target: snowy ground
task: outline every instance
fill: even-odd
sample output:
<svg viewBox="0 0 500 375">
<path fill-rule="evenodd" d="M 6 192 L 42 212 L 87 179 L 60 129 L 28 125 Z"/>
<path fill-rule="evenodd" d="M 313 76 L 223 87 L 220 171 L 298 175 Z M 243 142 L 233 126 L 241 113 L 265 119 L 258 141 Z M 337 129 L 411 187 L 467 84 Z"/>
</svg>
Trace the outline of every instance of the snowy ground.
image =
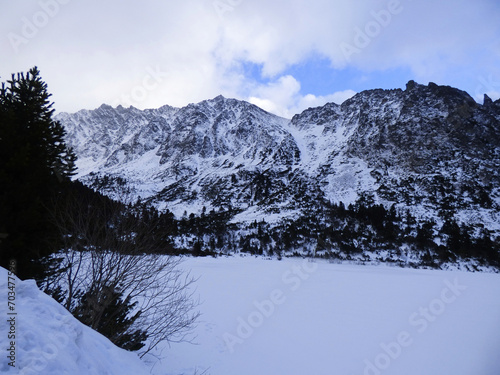
<svg viewBox="0 0 500 375">
<path fill-rule="evenodd" d="M 0 319 L 0 374 L 38 375 L 145 375 L 149 373 L 145 364 L 141 362 L 136 354 L 128 352 L 113 345 L 108 339 L 77 321 L 72 315 L 54 300 L 39 290 L 34 280 L 21 281 L 16 278 L 10 278 L 6 269 L 0 267 L 0 294 L 1 298 Z"/>
<path fill-rule="evenodd" d="M 296 259 L 272 260 L 233 257 L 229 258 L 188 258 L 183 266 L 199 277 L 198 292 L 203 303 L 200 308 L 203 314 L 197 330 L 197 344 L 173 344 L 164 348 L 165 359 L 151 368 L 154 375 L 202 374 L 223 375 L 303 375 L 307 374 L 322 375 L 402 375 L 500 375 L 500 275 L 454 271 L 431 271 L 372 266 L 335 265 L 320 261 L 313 263 Z"/>
<path fill-rule="evenodd" d="M 313 263 L 297 259 L 272 260 L 231 257 L 227 258 L 187 258 L 182 266 L 199 278 L 197 291 L 202 301 L 200 308 L 203 314 L 196 331 L 198 345 L 183 343 L 163 347 L 163 359 L 160 363 L 151 356 L 147 360 L 150 369 L 134 354 L 115 347 L 104 337 L 81 324 L 52 299 L 39 291 L 33 281 L 15 281 L 15 323 L 11 324 L 8 306 L 9 286 L 7 271 L 0 267 L 0 293 L 3 297 L 0 324 L 0 343 L 3 353 L 0 358 L 0 374 L 99 375 L 137 375 L 151 373 L 155 375 L 205 374 L 218 375 L 402 375 L 499 375 L 500 368 L 500 275 L 454 271 L 431 271 L 372 266 L 337 265 L 319 261 Z M 14 351 L 16 369 L 9 366 Z M 13 351 L 9 337 L 15 334 Z"/>
</svg>

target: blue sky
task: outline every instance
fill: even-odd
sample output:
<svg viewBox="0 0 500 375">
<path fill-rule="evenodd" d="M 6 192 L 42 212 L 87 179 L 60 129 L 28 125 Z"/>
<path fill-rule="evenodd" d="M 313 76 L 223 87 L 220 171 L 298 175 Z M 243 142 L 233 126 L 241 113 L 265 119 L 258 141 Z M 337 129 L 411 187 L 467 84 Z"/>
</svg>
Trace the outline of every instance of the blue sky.
<svg viewBox="0 0 500 375">
<path fill-rule="evenodd" d="M 485 93 L 496 99 L 500 98 L 500 5 L 499 0 L 364 0 L 193 0 L 175 1 L 147 0 L 143 2 L 110 0 L 26 0 L 0 3 L 0 75 L 4 81 L 14 72 L 25 71 L 37 64 L 49 86 L 57 110 L 73 112 L 83 108 L 92 109 L 103 103 L 148 108 L 164 105 L 180 106 L 221 95 L 247 100 L 281 116 L 290 117 L 306 108 L 332 101 L 339 103 L 362 90 L 377 88 L 403 88 L 410 78 L 424 84 L 431 82 L 458 87 L 481 102 Z"/>
<path fill-rule="evenodd" d="M 301 91 L 307 93 L 311 92 L 317 95 L 328 95 L 334 86 L 340 89 L 351 89 L 358 92 L 364 90 L 372 88 L 381 88 L 385 89 L 400 88 L 404 88 L 406 82 L 413 79 L 412 72 L 407 68 L 394 68 L 381 71 L 376 71 L 368 73 L 360 69 L 352 67 L 347 67 L 340 69 L 333 69 L 329 60 L 325 58 L 316 57 L 295 65 L 287 69 L 285 73 L 294 76 L 297 80 L 301 82 Z"/>
</svg>

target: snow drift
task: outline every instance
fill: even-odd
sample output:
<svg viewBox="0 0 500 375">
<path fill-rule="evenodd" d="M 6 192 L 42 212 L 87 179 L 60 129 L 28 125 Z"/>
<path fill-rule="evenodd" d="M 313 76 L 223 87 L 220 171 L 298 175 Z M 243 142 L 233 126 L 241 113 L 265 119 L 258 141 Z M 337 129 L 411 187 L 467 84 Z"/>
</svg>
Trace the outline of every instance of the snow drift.
<svg viewBox="0 0 500 375">
<path fill-rule="evenodd" d="M 76 319 L 64 308 L 53 299 L 39 290 L 34 280 L 22 281 L 16 278 L 8 280 L 8 271 L 0 267 L 0 291 L 2 298 L 2 318 L 0 322 L 2 356 L 0 362 L 0 373 L 11 374 L 91 375 L 95 374 L 104 375 L 133 375 L 148 374 L 149 370 L 134 353 L 126 351 L 116 346 L 105 337 L 81 323 Z M 15 300 L 11 299 L 15 305 L 7 303 L 9 292 L 15 292 Z M 15 311 L 9 308 L 15 306 Z"/>
</svg>

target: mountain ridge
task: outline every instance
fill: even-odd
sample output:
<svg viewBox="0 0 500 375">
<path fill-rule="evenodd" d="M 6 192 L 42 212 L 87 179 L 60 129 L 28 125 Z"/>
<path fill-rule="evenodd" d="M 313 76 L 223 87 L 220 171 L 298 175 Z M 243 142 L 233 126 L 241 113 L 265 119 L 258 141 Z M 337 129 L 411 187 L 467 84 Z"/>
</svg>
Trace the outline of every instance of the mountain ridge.
<svg viewBox="0 0 500 375">
<path fill-rule="evenodd" d="M 360 92 L 341 104 L 329 103 L 319 107 L 307 109 L 288 120 L 269 113 L 250 103 L 220 96 L 180 108 L 167 106 L 142 111 L 135 108 L 111 107 L 104 105 L 93 111 L 80 111 L 74 114 L 61 113 L 55 117 L 66 127 L 68 143 L 73 146 L 79 158 L 79 180 L 117 198 L 134 200 L 140 197 L 162 210 L 168 209 L 181 218 L 184 211 L 200 214 L 202 210 L 236 208 L 242 211 L 234 220 L 244 222 L 250 218 L 279 221 L 287 217 L 295 217 L 313 206 L 321 206 L 323 201 L 353 203 L 364 194 L 373 195 L 375 202 L 403 210 L 410 209 L 417 217 L 443 223 L 449 216 L 471 225 L 483 226 L 496 233 L 500 233 L 500 179 L 500 99 L 494 102 L 486 96 L 483 105 L 476 103 L 466 92 L 448 86 L 422 85 L 410 80 L 404 89 L 383 90 L 377 89 Z M 101 183 L 107 175 L 107 184 Z"/>
</svg>

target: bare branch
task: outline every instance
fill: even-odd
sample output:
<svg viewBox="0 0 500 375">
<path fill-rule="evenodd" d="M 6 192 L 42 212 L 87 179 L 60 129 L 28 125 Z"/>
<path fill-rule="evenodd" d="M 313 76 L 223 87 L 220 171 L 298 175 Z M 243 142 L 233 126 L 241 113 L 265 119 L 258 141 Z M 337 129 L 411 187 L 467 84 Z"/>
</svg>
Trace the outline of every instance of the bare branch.
<svg viewBox="0 0 500 375">
<path fill-rule="evenodd" d="M 146 331 L 148 338 L 146 345 L 139 353 L 141 357 L 152 351 L 162 341 L 172 342 L 189 341 L 191 332 L 200 314 L 196 309 L 199 304 L 193 297 L 195 279 L 188 273 L 183 272 L 179 267 L 182 259 L 175 256 L 158 254 L 165 245 L 154 231 L 160 225 L 154 217 L 145 225 L 137 215 L 131 215 L 124 205 L 110 202 L 107 198 L 100 199 L 68 195 L 65 201 L 58 204 L 52 218 L 59 228 L 64 239 L 64 248 L 59 255 L 63 257 L 64 270 L 58 283 L 65 288 L 64 305 L 71 312 L 75 307 L 75 297 L 89 292 L 92 297 L 87 300 L 89 311 L 82 312 L 91 317 L 90 326 L 94 328 L 98 327 L 107 307 L 114 303 L 110 293 L 114 291 L 121 291 L 123 299 L 137 302 L 136 311 L 141 313 L 124 335 L 138 330 Z"/>
</svg>

